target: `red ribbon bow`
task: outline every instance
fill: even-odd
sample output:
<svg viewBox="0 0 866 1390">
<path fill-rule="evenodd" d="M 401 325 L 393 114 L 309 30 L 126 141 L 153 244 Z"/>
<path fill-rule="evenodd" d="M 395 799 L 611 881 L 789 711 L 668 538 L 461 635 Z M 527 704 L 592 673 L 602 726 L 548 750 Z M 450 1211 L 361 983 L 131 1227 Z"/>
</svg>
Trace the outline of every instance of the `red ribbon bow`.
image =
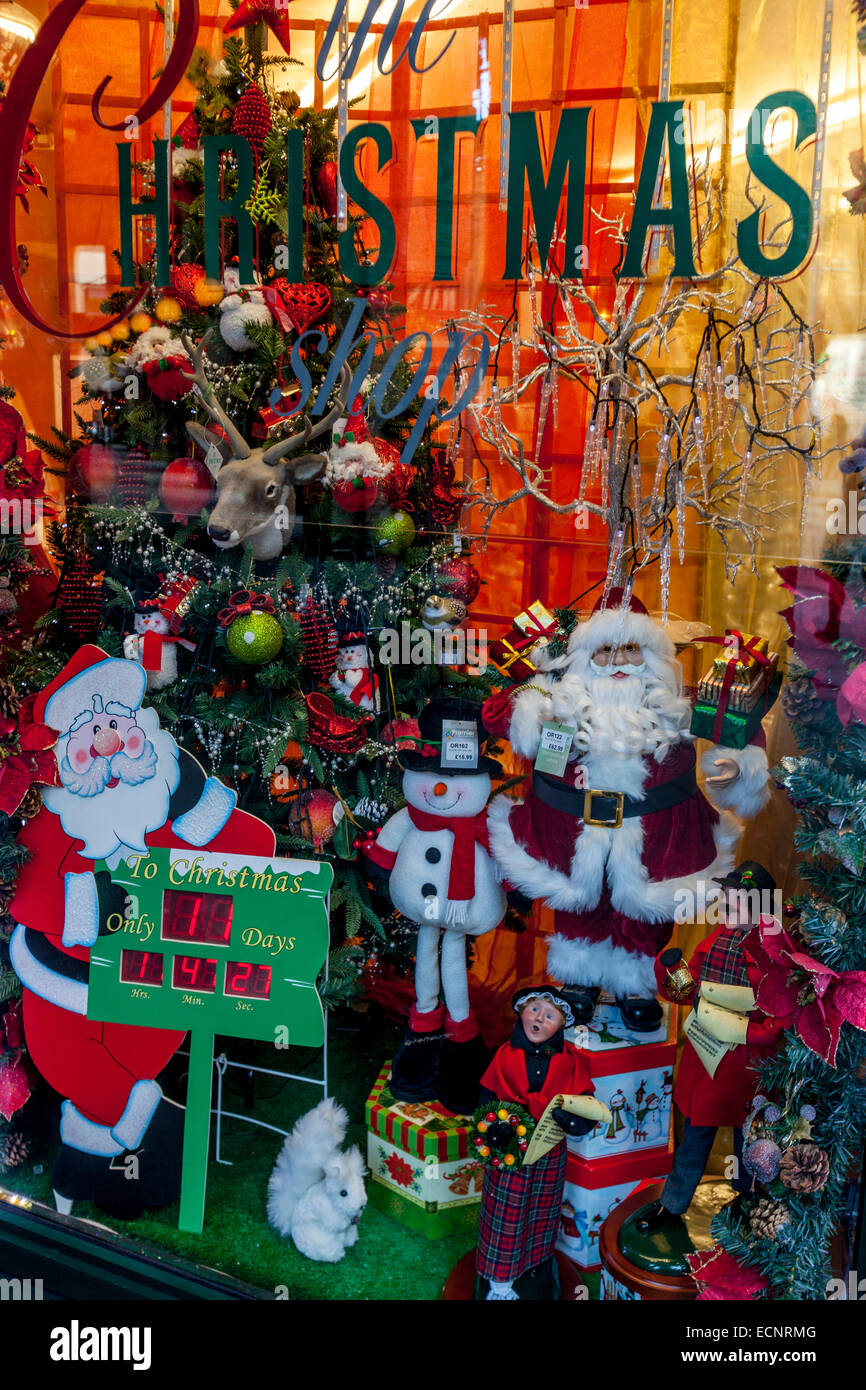
<svg viewBox="0 0 866 1390">
<path fill-rule="evenodd" d="M 724 636 L 712 635 L 702 638 L 702 641 L 723 646 L 732 652 L 727 664 L 718 703 L 717 712 L 713 723 L 712 742 L 719 743 L 728 702 L 728 696 L 736 674 L 736 665 L 741 661 L 745 664 L 744 658 L 748 658 L 765 667 L 770 665 L 769 657 L 758 649 L 757 644 L 759 640 L 756 636 L 747 639 L 738 629 L 726 629 Z"/>
<path fill-rule="evenodd" d="M 254 612 L 259 612 L 275 614 L 275 607 L 273 599 L 269 596 L 264 594 L 258 594 L 251 590 L 242 589 L 235 592 L 230 598 L 227 606 L 219 611 L 217 617 L 221 625 L 227 628 L 239 617 L 249 615 Z"/>
<path fill-rule="evenodd" d="M 15 812 L 34 783 L 45 785 L 60 785 L 57 763 L 53 750 L 57 737 L 56 731 L 41 723 L 33 722 L 32 709 L 36 696 L 31 694 L 22 702 L 17 718 L 17 727 L 2 729 L 8 739 L 0 749 L 0 810 L 11 816 Z"/>
</svg>

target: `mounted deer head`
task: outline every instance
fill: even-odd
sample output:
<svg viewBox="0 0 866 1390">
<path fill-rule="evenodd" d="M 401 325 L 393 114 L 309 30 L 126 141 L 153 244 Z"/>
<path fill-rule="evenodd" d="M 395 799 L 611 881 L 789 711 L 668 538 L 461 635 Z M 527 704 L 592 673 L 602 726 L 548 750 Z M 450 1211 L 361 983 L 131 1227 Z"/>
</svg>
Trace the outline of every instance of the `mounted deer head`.
<svg viewBox="0 0 866 1390">
<path fill-rule="evenodd" d="M 207 344 L 213 330 L 208 331 L 196 348 L 186 335 L 181 335 L 184 347 L 192 362 L 194 371 L 183 375 L 193 383 L 193 391 L 213 421 L 221 427 L 225 437 L 196 422 L 186 422 L 187 433 L 204 452 L 215 445 L 224 459 L 216 478 L 217 498 L 209 517 L 207 529 L 209 537 L 221 550 L 244 544 L 257 560 L 271 560 L 281 553 L 285 536 L 290 536 L 295 522 L 295 494 L 293 484 L 313 481 L 323 470 L 327 461 L 327 446 L 324 452 L 306 452 L 287 459 L 294 451 L 305 447 L 314 439 L 329 435 L 333 422 L 345 413 L 352 373 L 347 365 L 341 369 L 337 403 L 316 423 L 303 416 L 303 431 L 268 446 L 251 447 L 219 403 L 202 367 Z"/>
</svg>

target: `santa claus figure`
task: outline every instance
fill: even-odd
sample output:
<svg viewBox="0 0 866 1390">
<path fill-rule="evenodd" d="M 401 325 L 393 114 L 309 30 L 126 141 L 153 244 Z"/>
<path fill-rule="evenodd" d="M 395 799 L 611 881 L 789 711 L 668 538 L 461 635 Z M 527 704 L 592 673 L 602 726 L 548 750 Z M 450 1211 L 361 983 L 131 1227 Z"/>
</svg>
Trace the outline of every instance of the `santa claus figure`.
<svg viewBox="0 0 866 1390">
<path fill-rule="evenodd" d="M 100 1022 L 87 1017 L 89 960 L 110 912 L 123 910 L 107 872 L 130 853 L 145 853 L 149 847 L 191 846 L 232 853 L 273 854 L 274 833 L 259 820 L 235 809 L 236 794 L 210 776 L 161 729 L 155 711 L 141 706 L 147 676 L 141 666 L 91 646 L 82 648 L 35 701 L 34 717 L 59 733 L 55 749 L 61 785 L 46 789 L 40 813 L 26 823 L 18 840 L 31 853 L 18 878 L 9 911 L 18 923 L 10 944 L 11 961 L 22 982 L 25 1036 L 33 1064 L 63 1099 L 60 1127 L 61 1149 L 51 1177 L 59 1210 L 69 1212 L 74 1198 L 91 1199 L 111 1213 L 125 1215 L 178 1198 L 183 1110 L 165 1099 L 156 1078 L 181 1043 L 184 1033 Z"/>
<path fill-rule="evenodd" d="M 654 958 L 671 937 L 676 913 L 704 881 L 723 876 L 730 868 L 742 826 L 736 818 L 754 815 L 767 799 L 767 760 L 763 747 L 710 747 L 703 760 L 708 798 L 698 789 L 695 744 L 690 734 L 691 702 L 682 692 L 682 675 L 670 637 L 635 598 L 624 608 L 622 590 L 614 590 L 570 636 L 565 656 L 552 660 L 516 694 L 507 719 L 507 733 L 515 751 L 532 760 L 538 755 L 546 723 L 567 726 L 573 734 L 562 776 L 534 768 L 528 796 L 517 805 L 502 795 L 492 803 L 488 816 L 491 849 L 509 883 L 529 897 L 545 901 L 555 912 L 555 932 L 547 949 L 550 976 L 568 986 L 578 1021 L 589 1020 L 602 987 L 616 996 L 625 1025 L 638 1033 L 656 1030 L 663 1014 L 655 998 Z"/>
</svg>

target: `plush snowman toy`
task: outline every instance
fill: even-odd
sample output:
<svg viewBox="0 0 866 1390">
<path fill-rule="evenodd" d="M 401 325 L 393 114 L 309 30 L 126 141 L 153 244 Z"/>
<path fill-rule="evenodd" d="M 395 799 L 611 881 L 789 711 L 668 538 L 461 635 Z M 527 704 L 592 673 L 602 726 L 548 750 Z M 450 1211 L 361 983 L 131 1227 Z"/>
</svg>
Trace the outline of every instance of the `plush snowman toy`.
<svg viewBox="0 0 866 1390">
<path fill-rule="evenodd" d="M 476 705 L 455 698 L 431 701 L 418 718 L 423 743 L 418 749 L 404 750 L 399 757 L 407 806 L 389 819 L 367 855 L 375 865 L 390 871 L 389 892 L 394 908 L 419 925 L 415 979 L 416 997 L 406 1033 L 394 1058 L 390 1090 L 397 1099 L 417 1101 L 437 1098 L 453 1113 L 468 1113 L 477 1105 L 480 1075 L 486 1061 L 484 1046 L 469 1001 L 466 962 L 466 937 L 483 935 L 501 923 L 507 907 L 497 868 L 485 849 L 486 804 L 491 793 L 491 777 L 502 772 L 498 764 L 481 753 L 483 730 Z M 474 730 L 468 741 L 475 755 L 466 766 L 453 767 L 445 743 L 448 729 L 455 721 Z"/>
<path fill-rule="evenodd" d="M 336 667 L 329 679 L 330 685 L 342 696 L 347 699 L 359 709 L 371 713 L 381 709 L 378 678 L 370 668 L 367 644 L 364 631 L 348 631 L 339 634 L 339 647 L 336 657 Z"/>
</svg>

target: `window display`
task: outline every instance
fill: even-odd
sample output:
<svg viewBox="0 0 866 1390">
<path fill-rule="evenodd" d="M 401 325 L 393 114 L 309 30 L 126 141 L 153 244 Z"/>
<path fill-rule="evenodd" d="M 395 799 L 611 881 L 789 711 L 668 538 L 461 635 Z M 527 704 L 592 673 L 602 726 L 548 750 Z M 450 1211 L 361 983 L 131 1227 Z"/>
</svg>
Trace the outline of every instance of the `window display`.
<svg viewBox="0 0 866 1390">
<path fill-rule="evenodd" d="M 106 1251 L 151 1298 L 162 1277 L 211 1299 L 810 1304 L 856 1298 L 866 1271 L 866 896 L 866 553 L 860 496 L 866 481 L 862 189 L 866 4 L 792 0 L 771 14 L 759 0 L 501 0 L 169 0 L 165 6 L 44 0 L 0 31 L 0 996 L 0 1279 L 25 1228 L 58 1251 L 26 1276 L 67 1299 L 66 1254 L 96 1291 Z"/>
</svg>

